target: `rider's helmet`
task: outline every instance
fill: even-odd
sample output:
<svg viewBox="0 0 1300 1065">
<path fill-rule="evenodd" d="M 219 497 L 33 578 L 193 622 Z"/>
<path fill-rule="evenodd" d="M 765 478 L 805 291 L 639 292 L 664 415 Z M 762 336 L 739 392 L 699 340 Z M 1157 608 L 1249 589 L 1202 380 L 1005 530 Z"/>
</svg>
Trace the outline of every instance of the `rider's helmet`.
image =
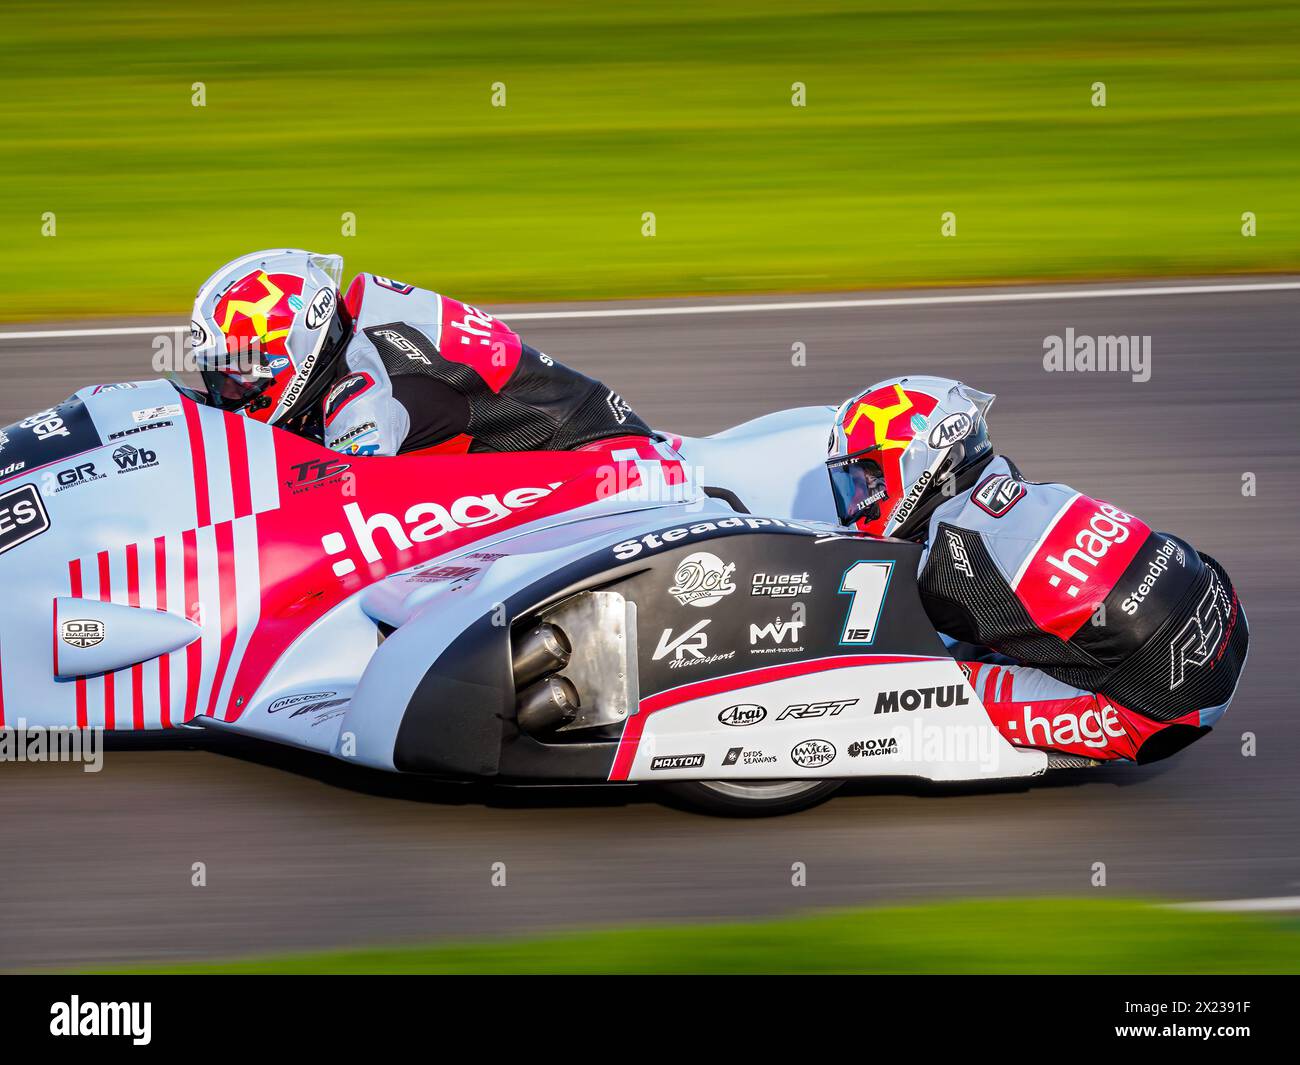
<svg viewBox="0 0 1300 1065">
<path fill-rule="evenodd" d="M 951 379 L 925 376 L 911 376 L 885 380 L 841 405 L 835 414 L 826 463 L 840 522 L 873 534 L 915 539 L 924 536 L 928 517 L 943 500 L 969 487 L 993 455 L 985 416 L 995 397 Z"/>
<path fill-rule="evenodd" d="M 340 297 L 343 258 L 290 249 L 255 252 L 225 264 L 204 283 L 196 298 L 191 325 L 192 347 L 212 404 L 270 424 L 282 424 L 312 410 L 335 379 L 337 365 L 352 334 L 352 320 Z"/>
</svg>

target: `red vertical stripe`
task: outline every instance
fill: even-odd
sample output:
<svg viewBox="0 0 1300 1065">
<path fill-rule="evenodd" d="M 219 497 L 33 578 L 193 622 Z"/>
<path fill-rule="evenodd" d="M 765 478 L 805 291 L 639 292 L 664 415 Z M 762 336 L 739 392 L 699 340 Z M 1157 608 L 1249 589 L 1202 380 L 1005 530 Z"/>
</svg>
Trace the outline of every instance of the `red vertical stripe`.
<svg viewBox="0 0 1300 1065">
<path fill-rule="evenodd" d="M 138 545 L 131 544 L 126 547 L 126 572 L 128 605 L 139 608 L 139 568 Z"/>
<path fill-rule="evenodd" d="M 983 700 L 986 704 L 996 701 L 997 682 L 998 677 L 1001 671 L 1001 667 L 992 667 L 985 680 Z"/>
<path fill-rule="evenodd" d="M 138 608 L 140 604 L 140 590 L 138 545 L 132 543 L 126 547 L 126 570 L 128 601 L 130 606 Z M 138 663 L 132 666 L 131 674 L 132 690 L 132 727 L 140 731 L 145 727 L 144 714 L 143 665 Z"/>
<path fill-rule="evenodd" d="M 198 556 L 196 534 L 195 530 L 187 530 L 182 534 L 185 601 L 183 605 L 183 615 L 202 627 L 202 606 L 199 602 L 198 571 Z M 184 721 L 189 722 L 196 715 L 198 691 L 201 677 L 202 649 L 202 637 L 187 646 L 186 651 L 187 662 L 186 701 Z"/>
<path fill-rule="evenodd" d="M 204 527 L 211 523 L 210 500 L 206 458 L 200 410 L 197 404 L 190 401 L 183 401 L 183 406 L 192 457 L 197 527 Z"/>
<path fill-rule="evenodd" d="M 1004 668 L 1002 672 L 1002 678 L 1001 689 L 998 697 L 1000 702 L 1011 702 L 1012 694 L 1013 674 L 1011 668 Z"/>
<path fill-rule="evenodd" d="M 156 599 L 156 604 L 159 610 L 167 610 L 167 589 L 166 544 L 165 537 L 156 537 L 154 544 Z M 160 721 L 163 728 L 171 728 L 170 713 L 170 697 L 171 691 L 170 674 L 171 654 L 159 657 L 159 691 Z"/>
<path fill-rule="evenodd" d="M 201 411 L 198 405 L 187 401 L 183 405 L 192 457 L 196 518 L 196 527 L 203 528 L 211 525 L 211 501 Z M 192 530 L 183 533 L 185 601 L 184 615 L 202 627 L 207 605 L 199 602 L 198 569 L 198 552 L 196 532 Z M 187 675 L 184 720 L 188 722 L 198 713 L 198 700 L 202 669 L 202 637 L 186 647 Z M 246 444 L 241 435 L 239 447 L 246 451 Z"/>
<path fill-rule="evenodd" d="M 247 419 L 238 415 L 226 415 L 226 432 L 232 490 L 234 517 L 238 518 L 252 513 L 251 489 L 251 472 L 248 461 L 246 433 Z"/>
<path fill-rule="evenodd" d="M 207 716 L 214 716 L 219 693 L 232 655 L 236 638 L 238 621 L 236 575 L 236 561 L 234 555 L 232 522 L 223 522 L 215 526 L 219 589 L 221 634 L 219 656 L 206 712 Z"/>
<path fill-rule="evenodd" d="M 115 675 L 111 671 L 103 675 L 104 689 L 104 729 L 111 730 L 116 728 L 115 711 Z M 104 602 L 111 602 L 111 581 L 108 551 L 100 551 L 97 556 L 100 600 Z"/>
<path fill-rule="evenodd" d="M 88 711 L 87 682 L 84 677 L 77 677 L 75 681 L 77 727 L 83 729 L 88 727 Z M 83 593 L 81 563 L 79 559 L 74 559 L 69 564 L 69 574 L 70 596 L 74 598 L 81 598 Z"/>
</svg>

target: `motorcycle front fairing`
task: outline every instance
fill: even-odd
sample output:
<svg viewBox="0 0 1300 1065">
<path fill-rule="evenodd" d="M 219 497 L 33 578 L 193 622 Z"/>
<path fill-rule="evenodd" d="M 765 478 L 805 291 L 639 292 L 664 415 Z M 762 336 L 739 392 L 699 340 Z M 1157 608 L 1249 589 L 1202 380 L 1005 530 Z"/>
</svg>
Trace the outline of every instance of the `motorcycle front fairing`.
<svg viewBox="0 0 1300 1065">
<path fill-rule="evenodd" d="M 807 478 L 825 476 L 815 450 L 805 464 L 793 442 L 812 438 L 825 413 L 819 408 L 773 415 L 770 425 L 682 444 L 685 468 L 588 452 L 391 458 L 341 456 L 305 440 L 199 403 L 163 381 L 84 388 L 73 400 L 8 428 L 0 482 L 0 578 L 8 594 L 0 616 L 0 723 L 137 730 L 198 726 L 233 730 L 379 768 L 496 780 L 616 780 L 905 773 L 948 779 L 1040 773 L 1045 756 L 1000 745 L 994 766 L 978 742 L 965 752 L 905 749 L 889 710 L 891 693 L 920 686 L 945 691 L 944 721 L 979 727 L 980 706 L 919 609 L 914 588 L 914 547 L 852 536 L 815 521 L 828 507 Z M 538 737 L 520 727 L 514 662 L 522 632 L 546 618 L 571 628 L 591 726 Z M 752 590 L 760 574 L 777 581 L 805 574 L 798 600 L 780 603 Z M 679 571 L 702 573 L 730 589 L 714 597 L 681 592 Z M 761 706 L 767 723 L 758 727 L 730 706 Z M 605 677 L 583 655 L 624 665 Z M 609 632 L 616 630 L 624 645 L 611 659 Z M 771 517 L 739 512 L 763 502 Z M 874 604 L 878 617 L 849 619 Z"/>
<path fill-rule="evenodd" d="M 36 725 L 141 730 L 170 728 L 202 718 L 234 724 L 263 697 L 269 676 L 320 677 L 319 691 L 355 683 L 378 643 L 379 628 L 352 600 L 384 577 L 510 529 L 595 503 L 609 510 L 654 506 L 654 502 L 628 502 L 608 487 L 609 457 L 591 453 L 346 459 L 304 439 L 199 403 L 162 381 L 85 388 L 68 402 L 6 428 L 0 484 L 0 579 L 7 592 L 0 616 L 0 718 Z M 77 610 L 77 602 L 118 605 L 138 613 L 129 626 Z M 98 639 L 94 672 L 64 676 L 58 667 L 89 648 L 74 645 Z M 179 619 L 197 631 L 186 645 L 161 653 Z M 92 633 L 72 631 L 83 620 L 99 623 Z M 293 649 L 314 664 L 282 661 Z"/>
</svg>

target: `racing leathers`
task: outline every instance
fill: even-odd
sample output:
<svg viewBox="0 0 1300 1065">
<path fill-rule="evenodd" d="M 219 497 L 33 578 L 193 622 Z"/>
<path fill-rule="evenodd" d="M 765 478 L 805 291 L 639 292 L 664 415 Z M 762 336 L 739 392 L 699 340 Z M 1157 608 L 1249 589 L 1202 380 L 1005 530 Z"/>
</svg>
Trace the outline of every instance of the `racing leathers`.
<svg viewBox="0 0 1300 1065">
<path fill-rule="evenodd" d="M 1012 743 L 1100 759 L 1127 758 L 1145 762 L 1173 753 L 1208 730 L 1228 708 L 1246 658 L 1249 638 L 1246 618 L 1224 567 L 1177 536 L 1153 530 L 1133 514 L 1060 484 L 1027 482 L 1009 460 L 998 456 L 983 469 L 972 487 L 941 503 L 931 516 L 918 578 L 922 601 L 937 629 L 954 640 L 993 652 L 972 654 L 954 651 L 997 726 Z"/>
<path fill-rule="evenodd" d="M 578 449 L 617 439 L 651 438 L 653 432 L 617 393 L 523 343 L 512 330 L 485 312 L 433 292 L 371 274 L 361 274 L 350 286 L 344 302 L 355 323 L 339 376 L 325 397 L 322 414 L 324 443 L 333 450 L 356 455 L 386 455 Z"/>
</svg>

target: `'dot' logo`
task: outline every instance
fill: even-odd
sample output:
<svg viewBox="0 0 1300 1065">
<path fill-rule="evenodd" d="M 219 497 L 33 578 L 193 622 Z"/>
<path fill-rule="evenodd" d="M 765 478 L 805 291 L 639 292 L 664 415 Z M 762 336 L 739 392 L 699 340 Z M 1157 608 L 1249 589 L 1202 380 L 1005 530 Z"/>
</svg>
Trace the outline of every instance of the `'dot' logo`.
<svg viewBox="0 0 1300 1065">
<path fill-rule="evenodd" d="M 682 559 L 675 573 L 674 582 L 667 591 L 682 604 L 703 608 L 713 605 L 737 589 L 732 577 L 735 570 L 735 563 L 725 563 L 717 556 L 708 552 L 696 552 Z"/>
</svg>

